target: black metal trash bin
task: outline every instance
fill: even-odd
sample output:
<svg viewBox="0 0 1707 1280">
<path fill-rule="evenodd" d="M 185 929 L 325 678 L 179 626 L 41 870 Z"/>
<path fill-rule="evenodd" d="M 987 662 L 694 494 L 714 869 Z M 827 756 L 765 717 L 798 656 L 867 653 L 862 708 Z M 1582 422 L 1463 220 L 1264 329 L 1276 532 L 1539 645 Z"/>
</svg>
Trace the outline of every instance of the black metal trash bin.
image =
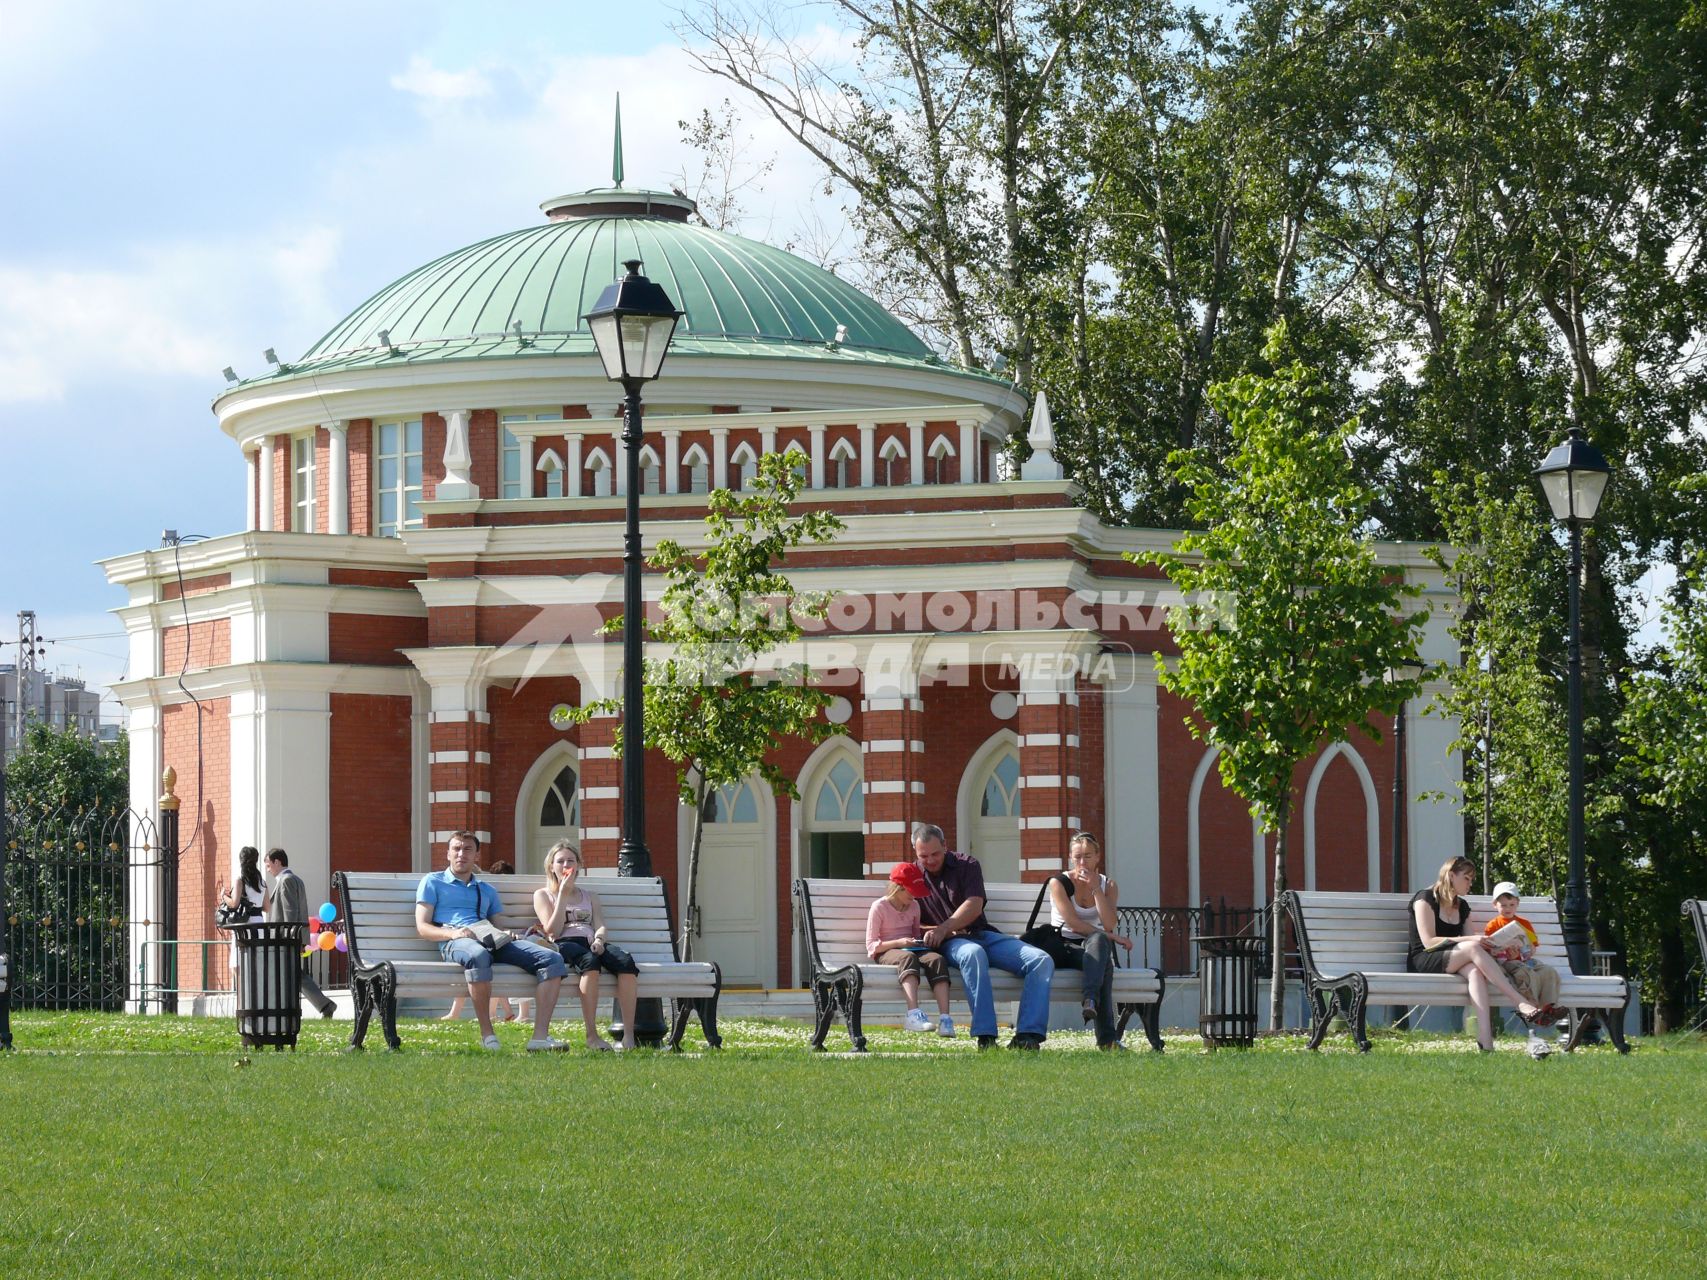
<svg viewBox="0 0 1707 1280">
<path fill-rule="evenodd" d="M 1242 935 L 1198 936 L 1191 939 L 1199 948 L 1199 1029 L 1207 1048 L 1253 1046 L 1257 1026 L 1257 971 L 1266 940 L 1261 936 Z"/>
<path fill-rule="evenodd" d="M 256 922 L 231 927 L 237 952 L 236 1013 L 239 1032 L 244 1046 L 281 1048 L 296 1045 L 301 1023 L 301 968 L 306 926 L 300 923 Z"/>
</svg>

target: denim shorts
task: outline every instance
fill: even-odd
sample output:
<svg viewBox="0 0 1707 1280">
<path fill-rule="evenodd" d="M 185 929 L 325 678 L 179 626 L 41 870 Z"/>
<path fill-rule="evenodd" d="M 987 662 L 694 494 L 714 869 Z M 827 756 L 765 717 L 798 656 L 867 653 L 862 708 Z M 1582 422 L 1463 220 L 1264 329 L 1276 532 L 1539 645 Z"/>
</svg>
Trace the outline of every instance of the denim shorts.
<svg viewBox="0 0 1707 1280">
<path fill-rule="evenodd" d="M 458 938 L 440 943 L 440 951 L 444 959 L 459 963 L 465 968 L 467 981 L 471 984 L 488 983 L 492 980 L 493 961 L 518 967 L 533 973 L 539 982 L 562 978 L 566 972 L 563 960 L 556 951 L 527 939 L 508 942 L 494 951 L 489 951 L 474 938 Z"/>
</svg>

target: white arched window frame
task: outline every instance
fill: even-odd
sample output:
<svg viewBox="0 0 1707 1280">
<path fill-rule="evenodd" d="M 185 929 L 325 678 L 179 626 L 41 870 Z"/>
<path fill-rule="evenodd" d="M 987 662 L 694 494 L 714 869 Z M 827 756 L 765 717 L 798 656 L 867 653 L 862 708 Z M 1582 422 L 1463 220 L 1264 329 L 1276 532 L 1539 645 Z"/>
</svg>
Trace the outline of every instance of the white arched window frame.
<svg viewBox="0 0 1707 1280">
<path fill-rule="evenodd" d="M 704 449 L 696 442 L 688 448 L 682 458 L 682 466 L 686 468 L 688 477 L 685 492 L 701 494 L 709 492 L 709 459 Z"/>
<path fill-rule="evenodd" d="M 852 443 L 846 437 L 837 441 L 830 451 L 827 479 L 827 487 L 840 488 L 852 487 L 857 480 L 857 453 Z"/>
<path fill-rule="evenodd" d="M 927 454 L 925 482 L 931 484 L 946 483 L 944 459 L 956 457 L 956 450 L 947 435 L 938 435 L 928 449 Z"/>
<path fill-rule="evenodd" d="M 564 482 L 565 478 L 563 461 L 555 450 L 548 449 L 535 463 L 535 469 L 544 475 L 544 496 L 549 498 L 562 497 L 565 491 Z"/>
<path fill-rule="evenodd" d="M 898 437 L 890 436 L 878 450 L 877 483 L 885 486 L 904 484 L 907 448 Z M 901 463 L 898 477 L 895 467 L 896 462 Z"/>
<path fill-rule="evenodd" d="M 556 421 L 561 419 L 561 412 L 544 409 L 513 409 L 501 412 L 499 416 L 499 498 L 504 499 L 517 499 L 532 496 L 531 488 L 525 484 L 522 472 L 524 450 L 520 439 L 513 434 L 509 424 L 523 423 L 533 421 Z"/>
<path fill-rule="evenodd" d="M 607 497 L 612 495 L 613 482 L 610 459 L 601 448 L 595 447 L 586 459 L 585 466 L 593 475 L 593 496 L 598 497 Z"/>
<path fill-rule="evenodd" d="M 514 859 L 518 872 L 525 873 L 540 870 L 532 846 L 536 833 L 546 826 L 543 818 L 561 816 L 564 820 L 565 835 L 579 850 L 581 842 L 581 805 L 578 750 L 573 743 L 562 740 L 547 748 L 530 767 L 518 790 L 514 818 Z M 563 783 L 565 769 L 572 775 L 566 791 Z M 557 811 L 550 811 L 554 797 Z"/>
<path fill-rule="evenodd" d="M 1358 779 L 1365 805 L 1366 875 L 1368 892 L 1380 892 L 1381 879 L 1380 858 L 1380 821 L 1378 797 L 1372 777 L 1360 754 L 1347 743 L 1337 742 L 1326 749 L 1315 764 L 1307 784 L 1304 802 L 1305 890 L 1316 890 L 1317 873 L 1316 826 L 1316 802 L 1321 782 L 1328 768 L 1336 758 L 1344 757 Z"/>
<path fill-rule="evenodd" d="M 642 495 L 661 493 L 661 460 L 650 444 L 643 446 L 640 452 L 639 461 L 641 476 L 641 486 L 640 491 Z"/>
<path fill-rule="evenodd" d="M 743 441 L 733 451 L 730 456 L 730 462 L 734 472 L 734 487 L 741 491 L 749 491 L 756 475 L 758 460 L 757 454 L 749 443 Z"/>
</svg>

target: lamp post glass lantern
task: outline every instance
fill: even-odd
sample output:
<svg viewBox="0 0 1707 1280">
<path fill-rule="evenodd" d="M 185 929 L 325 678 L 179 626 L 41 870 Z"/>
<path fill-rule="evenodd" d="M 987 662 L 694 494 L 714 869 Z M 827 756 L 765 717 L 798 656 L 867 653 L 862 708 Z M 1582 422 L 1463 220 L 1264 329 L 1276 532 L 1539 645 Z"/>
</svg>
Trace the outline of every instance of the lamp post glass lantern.
<svg viewBox="0 0 1707 1280">
<path fill-rule="evenodd" d="M 642 444 L 641 386 L 658 377 L 680 315 L 661 286 L 640 275 L 640 260 L 625 261 L 627 275 L 607 287 L 586 317 L 608 379 L 622 384 L 626 394 L 624 434 L 626 489 L 626 520 L 624 540 L 623 723 L 622 837 L 618 853 L 619 874 L 649 877 L 653 872 L 644 832 L 644 760 L 642 654 L 641 542 L 639 529 L 640 451 Z"/>
<path fill-rule="evenodd" d="M 1562 913 L 1562 929 L 1572 971 L 1579 974 L 1591 973 L 1590 905 L 1586 883 L 1583 818 L 1584 800 L 1583 772 L 1580 584 L 1582 573 L 1581 528 L 1594 519 L 1611 471 L 1602 453 L 1587 440 L 1580 428 L 1572 426 L 1566 440 L 1552 450 L 1534 473 L 1546 496 L 1554 518 L 1567 524 L 1569 540 L 1568 623 L 1568 730 L 1569 734 L 1568 879 Z"/>
</svg>

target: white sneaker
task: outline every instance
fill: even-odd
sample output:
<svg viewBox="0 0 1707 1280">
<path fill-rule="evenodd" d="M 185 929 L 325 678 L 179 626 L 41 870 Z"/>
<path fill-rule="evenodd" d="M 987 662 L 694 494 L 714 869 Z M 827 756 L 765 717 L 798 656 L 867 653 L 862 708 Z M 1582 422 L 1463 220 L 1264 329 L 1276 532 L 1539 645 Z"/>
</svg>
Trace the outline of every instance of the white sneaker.
<svg viewBox="0 0 1707 1280">
<path fill-rule="evenodd" d="M 502 1047 L 498 1037 L 494 1034 L 483 1036 L 481 1043 L 483 1048 L 490 1051 L 499 1051 Z"/>
<path fill-rule="evenodd" d="M 929 1020 L 920 1009 L 909 1009 L 905 1015 L 902 1026 L 904 1030 L 915 1032 L 927 1032 L 931 1029 Z"/>
<path fill-rule="evenodd" d="M 558 1051 L 565 1050 L 569 1047 L 566 1043 L 548 1035 L 534 1038 L 527 1043 L 526 1048 L 529 1052 L 544 1051 Z"/>
<path fill-rule="evenodd" d="M 951 1038 L 956 1034 L 955 1024 L 950 1014 L 941 1014 L 937 1026 L 937 1032 L 939 1036 Z"/>
</svg>

